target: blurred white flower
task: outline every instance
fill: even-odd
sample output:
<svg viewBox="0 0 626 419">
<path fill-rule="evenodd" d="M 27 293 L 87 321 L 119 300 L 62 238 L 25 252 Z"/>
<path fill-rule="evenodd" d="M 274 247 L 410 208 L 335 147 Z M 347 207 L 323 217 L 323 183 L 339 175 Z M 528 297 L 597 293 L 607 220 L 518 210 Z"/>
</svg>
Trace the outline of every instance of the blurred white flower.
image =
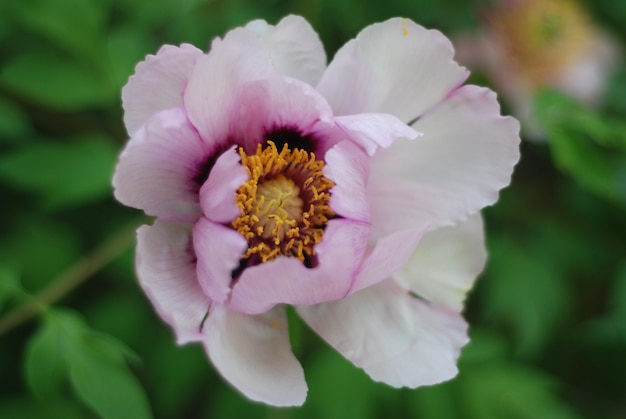
<svg viewBox="0 0 626 419">
<path fill-rule="evenodd" d="M 479 35 L 459 38 L 455 42 L 458 61 L 471 68 L 484 71 L 494 86 L 512 106 L 512 111 L 522 122 L 523 132 L 531 137 L 541 136 L 533 114 L 533 96 L 541 88 L 554 88 L 569 94 L 586 104 L 594 106 L 600 102 L 609 74 L 617 65 L 618 51 L 617 44 L 593 23 L 586 10 L 574 0 L 503 0 L 483 12 L 484 29 Z"/>
</svg>

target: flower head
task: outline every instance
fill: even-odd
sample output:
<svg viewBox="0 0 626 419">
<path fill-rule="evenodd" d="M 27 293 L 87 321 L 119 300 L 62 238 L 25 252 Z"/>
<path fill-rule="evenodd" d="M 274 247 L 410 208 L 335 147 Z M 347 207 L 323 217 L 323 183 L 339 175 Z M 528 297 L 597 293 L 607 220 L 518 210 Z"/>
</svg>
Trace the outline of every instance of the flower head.
<svg viewBox="0 0 626 419">
<path fill-rule="evenodd" d="M 494 84 L 511 101 L 517 115 L 522 118 L 531 135 L 537 137 L 539 133 L 533 118 L 532 102 L 534 93 L 538 90 L 546 87 L 559 89 L 590 105 L 598 103 L 608 75 L 615 66 L 617 54 L 616 44 L 609 37 L 595 26 L 586 12 L 576 0 L 502 0 L 484 12 L 484 32 L 477 37 L 460 39 L 460 61 L 476 68 L 483 68 Z"/>
<path fill-rule="evenodd" d="M 275 405 L 303 404 L 307 392 L 302 369 L 290 350 L 284 307 L 292 304 L 301 317 L 332 346 L 375 379 L 397 387 L 433 384 L 454 377 L 460 349 L 467 341 L 466 324 L 461 315 L 464 296 L 485 262 L 480 209 L 495 202 L 499 190 L 507 185 L 518 157 L 519 127 L 514 119 L 500 116 L 494 93 L 476 86 L 461 86 L 469 73 L 454 62 L 452 44 L 437 31 L 428 31 L 407 19 L 396 19 L 370 26 L 342 48 L 328 66 L 319 37 L 304 19 L 290 15 L 274 26 L 258 20 L 214 40 L 207 54 L 190 45 L 166 46 L 140 64 L 122 92 L 126 126 L 131 137 L 119 161 L 113 180 L 116 198 L 157 218 L 153 225 L 138 229 L 137 270 L 140 283 L 162 318 L 174 328 L 179 343 L 201 342 L 218 371 L 247 397 Z"/>
</svg>

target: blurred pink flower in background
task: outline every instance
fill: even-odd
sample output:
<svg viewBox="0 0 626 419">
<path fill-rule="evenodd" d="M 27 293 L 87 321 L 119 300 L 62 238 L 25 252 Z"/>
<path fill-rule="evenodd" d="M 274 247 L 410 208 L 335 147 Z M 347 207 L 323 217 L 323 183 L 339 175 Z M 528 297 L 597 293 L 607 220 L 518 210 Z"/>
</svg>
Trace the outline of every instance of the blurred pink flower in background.
<svg viewBox="0 0 626 419">
<path fill-rule="evenodd" d="M 429 31 L 406 19 L 394 19 L 370 26 L 341 48 L 327 68 L 323 45 L 309 24 L 300 17 L 288 16 L 275 26 L 257 20 L 214 41 L 207 54 L 190 45 L 166 46 L 140 64 L 123 91 L 125 122 L 130 139 L 119 160 L 113 180 L 116 199 L 157 218 L 153 225 L 139 228 L 136 260 L 139 282 L 162 318 L 176 331 L 178 343 L 201 342 L 215 367 L 225 379 L 251 399 L 282 406 L 303 404 L 307 391 L 303 370 L 290 349 L 284 304 L 293 305 L 304 321 L 333 347 L 376 380 L 401 388 L 432 384 L 455 377 L 461 347 L 467 343 L 466 324 L 461 314 L 465 295 L 484 266 L 486 256 L 480 209 L 497 201 L 498 191 L 509 183 L 513 167 L 518 160 L 519 124 L 511 117 L 502 117 L 493 91 L 475 86 L 462 86 L 469 73 L 454 62 L 452 44 L 437 31 Z"/>
<path fill-rule="evenodd" d="M 541 136 L 533 116 L 533 95 L 541 88 L 554 88 L 569 94 L 586 104 L 594 106 L 599 103 L 611 72 L 617 64 L 618 52 L 617 44 L 605 33 L 593 24 L 586 10 L 574 0 L 502 0 L 483 12 L 484 30 L 476 36 L 467 36 L 455 40 L 459 61 L 473 69 L 483 70 L 496 88 L 510 103 L 516 116 L 522 120 L 523 132 L 533 137 Z"/>
</svg>

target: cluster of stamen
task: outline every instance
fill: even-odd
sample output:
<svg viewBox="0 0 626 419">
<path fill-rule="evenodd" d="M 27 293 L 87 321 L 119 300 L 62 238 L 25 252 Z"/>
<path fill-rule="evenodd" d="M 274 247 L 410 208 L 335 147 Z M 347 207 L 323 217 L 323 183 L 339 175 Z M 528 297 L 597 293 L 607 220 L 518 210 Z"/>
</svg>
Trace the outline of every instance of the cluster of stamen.
<svg viewBox="0 0 626 419">
<path fill-rule="evenodd" d="M 290 149 L 286 143 L 280 152 L 272 141 L 268 141 L 264 147 L 259 143 L 255 154 L 249 155 L 240 147 L 241 164 L 246 168 L 249 178 L 236 192 L 236 202 L 242 214 L 230 224 L 248 241 L 248 248 L 243 257 L 244 261 L 255 256 L 261 262 L 269 261 L 280 255 L 294 257 L 303 262 L 308 262 L 315 254 L 315 247 L 322 239 L 325 227 L 328 221 L 334 214 L 329 206 L 330 196 L 329 190 L 335 184 L 323 175 L 324 161 L 316 159 L 314 154 L 298 148 Z"/>
</svg>

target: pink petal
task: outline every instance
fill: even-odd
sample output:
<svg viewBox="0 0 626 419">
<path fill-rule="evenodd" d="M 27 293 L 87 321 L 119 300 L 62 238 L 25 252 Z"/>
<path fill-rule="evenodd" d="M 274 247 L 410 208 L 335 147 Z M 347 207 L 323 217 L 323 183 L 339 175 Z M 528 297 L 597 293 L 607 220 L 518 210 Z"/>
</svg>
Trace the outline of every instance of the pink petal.
<svg viewBox="0 0 626 419">
<path fill-rule="evenodd" d="M 511 117 L 501 117 L 495 94 L 487 89 L 471 86 L 464 86 L 456 91 L 443 103 L 419 119 L 415 126 L 425 136 L 414 141 L 400 140 L 387 149 L 380 150 L 372 160 L 370 179 L 368 187 L 371 205 L 373 237 L 380 237 L 398 229 L 421 228 L 425 225 L 451 225 L 464 219 L 496 201 L 500 190 L 509 184 L 513 167 L 519 158 L 519 123 Z"/>
<path fill-rule="evenodd" d="M 457 374 L 456 360 L 459 356 L 461 347 L 467 343 L 467 325 L 460 315 L 442 310 L 409 296 L 391 282 L 386 281 L 351 295 L 346 299 L 316 305 L 297 308 L 298 313 L 317 333 L 344 356 L 371 376 L 374 380 L 383 382 L 395 387 L 415 387 L 434 384 L 451 379 Z"/>
<path fill-rule="evenodd" d="M 341 141 L 326 153 L 325 158 L 326 164 L 324 168 L 324 175 L 336 184 L 331 190 L 331 196 L 330 205 L 334 212 L 344 217 L 369 223 L 369 206 L 366 193 L 366 186 L 369 175 L 369 159 L 362 149 L 350 141 Z"/>
<path fill-rule="evenodd" d="M 213 222 L 203 217 L 198 220 L 193 229 L 193 244 L 197 260 L 197 275 L 199 283 L 204 293 L 208 295 L 214 302 L 223 303 L 226 299 L 230 291 L 230 284 L 232 280 L 232 272 L 239 266 L 240 258 L 247 248 L 247 242 L 243 236 L 231 228 Z"/>
<path fill-rule="evenodd" d="M 247 24 L 245 28 L 260 35 L 270 51 L 272 61 L 277 70 L 283 74 L 300 80 L 313 86 L 318 83 L 326 67 L 326 57 L 324 49 L 319 37 L 308 22 L 303 17 L 290 15 L 284 18 L 275 26 L 270 25 L 262 20 L 256 20 Z"/>
<path fill-rule="evenodd" d="M 210 300 L 202 291 L 197 281 L 195 269 L 194 256 L 191 250 L 191 225 L 156 220 L 152 226 L 143 226 L 139 228 L 137 234 L 136 267 L 140 285 L 143 289 L 159 314 L 174 330 L 179 344 L 201 340 L 200 327 L 210 305 Z"/>
<path fill-rule="evenodd" d="M 372 25 L 360 32 L 356 39 L 347 43 L 338 51 L 318 85 L 318 89 L 329 102 L 336 115 L 345 115 L 372 112 L 392 114 L 404 122 L 408 122 L 423 114 L 426 110 L 443 100 L 448 93 L 463 83 L 469 73 L 453 61 L 454 50 L 449 40 L 437 31 L 427 30 L 407 19 L 394 18 L 385 22 Z"/>
<path fill-rule="evenodd" d="M 204 346 L 213 364 L 225 379 L 250 399 L 278 406 L 298 406 L 303 404 L 306 398 L 307 389 L 302 368 L 291 351 L 286 320 L 283 309 L 278 308 L 257 316 L 251 316 L 231 311 L 222 306 L 214 305 L 204 327 L 207 334 Z"/>
<path fill-rule="evenodd" d="M 236 191 L 242 184 L 248 180 L 248 175 L 245 169 L 240 163 L 241 159 L 234 146 L 222 153 L 213 166 L 207 180 L 202 186 L 200 190 L 200 203 L 205 216 L 213 222 L 226 224 L 231 222 L 240 215 L 240 210 L 236 203 Z"/>
<path fill-rule="evenodd" d="M 252 153 L 256 150 L 257 143 L 266 138 L 267 133 L 273 129 L 286 127 L 298 130 L 303 136 L 332 124 L 332 111 L 322 96 L 311 87 L 297 80 L 276 75 L 265 79 L 248 83 L 245 90 L 240 95 L 238 105 L 239 113 L 238 122 L 242 131 L 242 137 L 247 152 Z"/>
<path fill-rule="evenodd" d="M 183 103 L 182 97 L 190 74 L 197 60 L 204 55 L 202 51 L 189 44 L 183 44 L 179 47 L 165 45 L 154 55 L 148 55 L 144 61 L 138 64 L 133 75 L 122 90 L 122 98 L 124 111 L 124 121 L 129 135 L 133 136 L 139 128 L 152 116 L 158 112 L 163 110 L 182 107 Z"/>
<path fill-rule="evenodd" d="M 483 223 L 480 214 L 472 215 L 467 221 L 451 227 L 442 227 L 426 234 L 420 242 L 406 267 L 393 275 L 394 279 L 402 286 L 414 292 L 435 304 L 441 306 L 458 313 L 462 311 L 466 293 L 472 286 L 476 278 L 484 268 L 487 256 L 484 241 Z"/>
<path fill-rule="evenodd" d="M 239 124 L 240 95 L 246 90 L 246 83 L 264 79 L 276 74 L 267 48 L 257 33 L 241 28 L 229 32 L 223 40 L 217 39 L 213 41 L 209 54 L 198 61 L 191 74 L 184 98 L 184 102 L 190 119 L 202 138 L 211 144 L 224 144 L 230 137 L 238 140 L 241 135 Z"/>
<path fill-rule="evenodd" d="M 113 178 L 114 191 L 116 199 L 128 206 L 143 209 L 147 214 L 174 221 L 193 221 L 201 214 L 197 192 L 199 187 L 194 180 L 209 152 L 207 146 L 203 144 L 182 109 L 172 109 L 157 113 L 132 137 L 121 156 Z"/>
<path fill-rule="evenodd" d="M 399 138 L 415 139 L 422 135 L 392 115 L 388 114 L 367 114 L 351 115 L 336 117 L 334 122 L 348 134 L 350 138 L 364 148 L 370 157 L 380 148 L 386 148 L 390 146 Z"/>
<path fill-rule="evenodd" d="M 361 290 L 386 279 L 401 271 L 414 253 L 415 249 L 423 235 L 424 230 L 410 229 L 408 230 L 401 230 L 387 236 L 377 241 L 375 245 L 365 259 L 360 267 L 352 288 L 351 293 Z"/>
<path fill-rule="evenodd" d="M 255 314 L 264 312 L 281 303 L 292 304 L 313 304 L 345 297 L 350 291 L 358 265 L 363 256 L 367 242 L 368 228 L 367 224 L 345 219 L 334 219 L 329 222 L 325 231 L 323 241 L 315 247 L 320 264 L 314 268 L 307 268 L 299 260 L 282 256 L 269 262 L 245 269 L 238 281 L 233 287 L 230 308 L 244 313 Z"/>
</svg>

